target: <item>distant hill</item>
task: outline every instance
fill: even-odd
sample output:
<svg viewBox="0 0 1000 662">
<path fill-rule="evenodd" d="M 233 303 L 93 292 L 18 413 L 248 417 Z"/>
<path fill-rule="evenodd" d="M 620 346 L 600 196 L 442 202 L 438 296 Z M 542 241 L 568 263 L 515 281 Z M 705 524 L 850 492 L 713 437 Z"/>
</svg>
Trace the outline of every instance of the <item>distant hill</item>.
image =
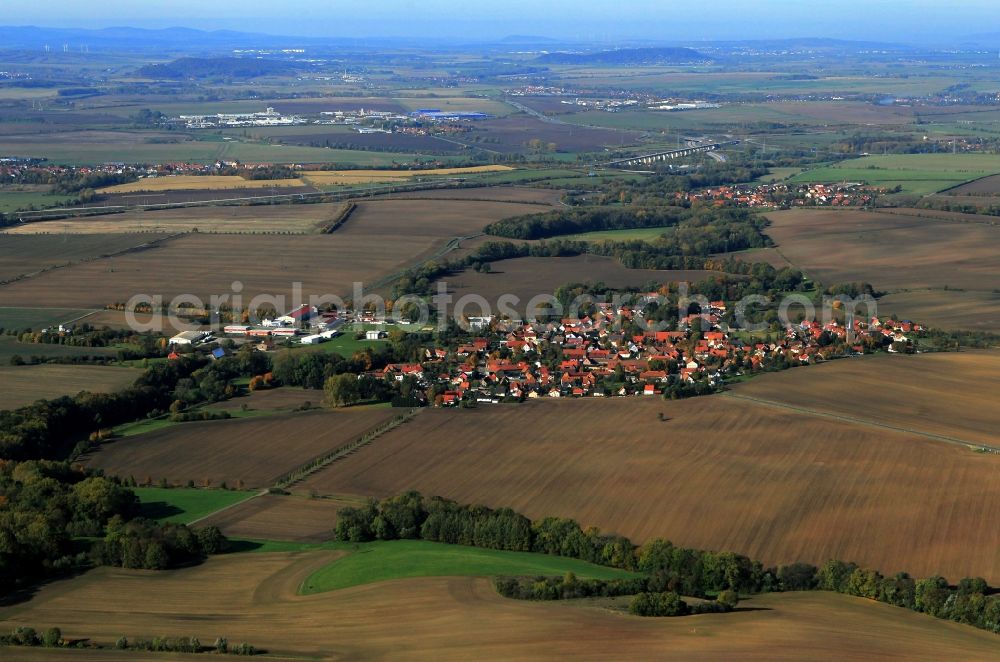
<svg viewBox="0 0 1000 662">
<path fill-rule="evenodd" d="M 0 49 L 6 50 L 21 49 L 41 50 L 46 43 L 54 50 L 59 50 L 64 43 L 74 51 L 79 51 L 82 46 L 86 46 L 93 52 L 104 50 L 163 51 L 174 52 L 181 50 L 209 50 L 256 47 L 261 48 L 296 47 L 307 41 L 300 38 L 284 37 L 229 31 L 205 31 L 180 27 L 160 29 L 148 29 L 128 27 L 115 27 L 99 29 L 55 28 L 28 26 L 0 26 Z"/>
<path fill-rule="evenodd" d="M 499 43 L 506 44 L 531 44 L 554 43 L 558 43 L 558 41 L 549 37 L 529 35 L 510 35 L 501 39 Z"/>
<path fill-rule="evenodd" d="M 730 46 L 734 45 L 749 46 L 796 48 L 903 48 L 908 46 L 899 43 L 867 40 L 855 40 L 820 37 L 795 37 L 793 38 L 768 39 L 718 40 L 707 42 L 715 46 Z"/>
<path fill-rule="evenodd" d="M 661 48 L 644 48 L 622 49 L 581 53 L 559 52 L 549 53 L 536 57 L 536 62 L 543 64 L 581 64 L 626 65 L 664 64 L 700 61 L 710 59 L 694 49 L 674 47 L 663 47 Z"/>
<path fill-rule="evenodd" d="M 246 79 L 272 75 L 286 75 L 298 73 L 306 68 L 305 64 L 291 61 L 250 58 L 225 57 L 209 58 L 183 57 L 168 63 L 148 65 L 137 70 L 138 75 L 145 78 L 179 80 L 189 79 L 216 78 L 220 77 Z"/>
</svg>

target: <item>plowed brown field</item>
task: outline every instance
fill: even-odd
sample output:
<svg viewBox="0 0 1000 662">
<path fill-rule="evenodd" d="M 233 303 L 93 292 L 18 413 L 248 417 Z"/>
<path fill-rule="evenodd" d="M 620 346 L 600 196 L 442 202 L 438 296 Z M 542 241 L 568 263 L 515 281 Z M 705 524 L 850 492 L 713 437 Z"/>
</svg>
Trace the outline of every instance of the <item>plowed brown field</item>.
<svg viewBox="0 0 1000 662">
<path fill-rule="evenodd" d="M 977 575 L 1000 581 L 1000 529 L 994 525 L 1000 502 L 1000 457 L 894 430 L 722 396 L 713 396 L 672 403 L 654 399 L 547 401 L 466 411 L 430 411 L 379 438 L 371 445 L 311 476 L 301 487 L 327 494 L 388 496 L 410 488 L 463 501 L 512 507 L 534 518 L 551 515 L 565 516 L 643 541 L 660 536 L 686 546 L 741 552 L 770 564 L 804 561 L 818 563 L 830 558 L 849 559 L 885 572 L 908 571 L 917 575 L 943 574 L 952 578 Z M 885 415 L 892 410 L 891 389 L 860 391 L 875 404 L 870 408 Z M 965 431 L 976 436 L 997 412 L 994 407 L 971 419 Z M 939 393 L 957 421 L 966 409 L 960 394 Z M 822 368 L 801 368 L 802 373 L 830 374 Z M 903 408 L 909 391 L 899 390 Z M 671 420 L 659 421 L 661 411 Z"/>
<path fill-rule="evenodd" d="M 110 475 L 133 476 L 140 481 L 148 477 L 156 482 L 163 478 L 172 483 L 185 484 L 189 479 L 200 485 L 207 480 L 214 486 L 226 481 L 232 487 L 240 480 L 246 488 L 267 487 L 278 477 L 321 455 L 353 441 L 364 432 L 393 417 L 398 412 L 382 407 L 359 407 L 331 412 L 315 412 L 221 421 L 183 423 L 133 437 L 127 437 L 102 446 L 91 454 L 87 461 L 88 466 L 102 469 Z"/>
<path fill-rule="evenodd" d="M 278 655 L 297 655 L 326 660 L 406 658 L 444 660 L 495 659 L 551 659 L 555 654 L 576 659 L 689 659 L 794 660 L 809 659 L 868 660 L 877 658 L 996 660 L 996 635 L 882 604 L 835 594 L 799 593 L 764 595 L 743 602 L 744 611 L 669 619 L 645 619 L 580 605 L 508 600 L 499 596 L 485 578 L 444 578 L 397 580 L 308 596 L 295 595 L 299 584 L 313 571 L 336 558 L 336 553 L 317 552 L 302 554 L 245 554 L 216 557 L 197 567 L 159 572 L 98 568 L 81 577 L 44 586 L 29 602 L 0 610 L 0 629 L 58 624 L 66 637 L 87 637 L 109 646 L 119 637 L 194 636 L 207 643 L 224 634 L 230 642 L 247 641 Z M 77 651 L 13 649 L 25 660 L 76 659 Z M 120 659 L 99 651 L 82 658 L 88 660 Z"/>
<path fill-rule="evenodd" d="M 191 293 L 207 302 L 210 296 L 230 293 L 233 282 L 240 281 L 244 304 L 259 293 L 292 297 L 293 283 L 301 283 L 303 295 L 318 294 L 350 295 L 355 280 L 368 284 L 440 253 L 453 237 L 477 234 L 488 223 L 507 216 L 536 213 L 546 208 L 540 205 L 462 200 L 379 200 L 362 202 L 345 225 L 330 235 L 269 236 L 189 234 L 148 250 L 58 269 L 0 288 L 0 305 L 12 306 L 103 307 L 109 303 L 124 302 L 137 293 L 163 296 L 166 302 L 178 294 Z M 290 297 L 278 308 L 292 307 Z M 8 240 L 29 238 L 8 236 Z"/>
<path fill-rule="evenodd" d="M 244 501 L 233 507 L 212 515 L 199 522 L 200 526 L 216 525 L 227 537 L 258 540 L 285 540 L 305 542 L 321 542 L 332 538 L 338 510 L 346 505 L 357 506 L 361 503 L 329 499 L 313 499 L 291 496 L 276 496 L 268 495 Z"/>
<path fill-rule="evenodd" d="M 238 234 L 280 233 L 309 233 L 334 219 L 343 208 L 342 204 L 278 204 L 247 206 L 208 206 L 158 210 L 132 211 L 116 214 L 27 223 L 8 230 L 7 234 L 85 234 L 147 232 L 151 231 L 168 233 L 195 232 Z"/>
<path fill-rule="evenodd" d="M 971 351 L 963 353 L 928 354 L 909 357 L 881 355 L 860 360 L 839 360 L 801 370 L 763 375 L 733 388 L 736 394 L 943 436 L 975 443 L 1000 445 L 1000 413 L 995 408 L 996 394 L 1000 393 L 1000 352 Z"/>
<path fill-rule="evenodd" d="M 773 224 L 766 231 L 775 241 L 781 254 L 796 266 L 827 284 L 855 281 L 868 281 L 880 290 L 912 288 L 944 288 L 992 289 L 1000 280 L 1000 226 L 894 213 L 797 209 L 766 214 Z"/>
</svg>

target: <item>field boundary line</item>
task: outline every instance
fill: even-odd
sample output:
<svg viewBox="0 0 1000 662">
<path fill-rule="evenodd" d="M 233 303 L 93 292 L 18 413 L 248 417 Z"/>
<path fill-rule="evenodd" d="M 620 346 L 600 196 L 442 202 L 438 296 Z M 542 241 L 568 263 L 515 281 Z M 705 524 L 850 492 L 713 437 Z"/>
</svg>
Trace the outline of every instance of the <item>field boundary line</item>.
<svg viewBox="0 0 1000 662">
<path fill-rule="evenodd" d="M 368 284 L 368 288 L 373 289 L 377 289 L 385 286 L 398 280 L 409 271 L 421 266 L 427 262 L 436 260 L 461 247 L 462 242 L 487 235 L 483 231 L 475 234 L 464 236 L 453 237 L 439 250 L 431 256 L 419 260 L 394 273 L 379 278 Z M 350 296 L 349 292 L 346 296 Z"/>
<path fill-rule="evenodd" d="M 910 434 L 941 442 L 973 449 L 983 449 L 1000 455 L 1000 447 L 938 434 L 866 419 L 858 418 L 843 414 L 823 411 L 756 397 L 728 392 L 721 394 L 725 397 L 748 401 L 775 408 L 798 412 L 813 416 L 825 418 Z"/>
<path fill-rule="evenodd" d="M 407 422 L 420 413 L 423 409 L 415 408 L 407 411 L 373 427 L 363 433 L 352 442 L 319 456 L 300 466 L 278 477 L 273 484 L 273 488 L 284 489 L 301 481 L 312 474 L 353 453 L 357 450 L 369 444 L 383 434 Z"/>
<path fill-rule="evenodd" d="M 957 218 L 938 215 L 933 212 L 937 211 L 943 213 L 966 213 L 964 212 L 950 212 L 942 210 L 926 209 L 914 209 L 910 211 L 904 211 L 898 208 L 876 208 L 873 213 L 891 216 L 904 217 L 934 221 L 943 223 L 979 225 L 995 228 L 1000 221 L 999 217 L 983 214 L 978 215 L 986 217 L 980 220 Z M 908 226 L 901 228 L 912 227 L 919 227 L 919 223 L 912 226 Z M 972 217 L 977 214 L 965 214 Z"/>
<path fill-rule="evenodd" d="M 1000 173 L 995 173 L 991 174 L 985 175 L 969 180 L 938 190 L 931 195 L 938 195 L 945 194 L 949 191 L 952 191 L 961 187 L 981 181 L 995 176 Z"/>
<path fill-rule="evenodd" d="M 192 526 L 211 517 L 246 503 L 254 499 L 268 494 L 268 489 L 263 489 L 245 498 L 193 520 L 188 522 L 186 526 Z"/>
<path fill-rule="evenodd" d="M 344 225 L 356 210 L 358 205 L 353 201 L 349 201 L 344 205 L 332 219 L 322 224 L 319 228 L 319 234 L 331 234 Z"/>
<path fill-rule="evenodd" d="M 10 284 L 35 277 L 56 270 L 106 259 L 110 259 L 135 252 L 140 252 L 156 248 L 161 244 L 187 235 L 188 231 L 183 231 L 165 235 L 138 245 L 132 246 L 110 253 L 95 256 L 91 256 L 58 264 L 52 265 L 8 279 L 0 281 L 0 286 Z M 125 233 L 129 234 L 142 234 L 140 233 Z"/>
</svg>

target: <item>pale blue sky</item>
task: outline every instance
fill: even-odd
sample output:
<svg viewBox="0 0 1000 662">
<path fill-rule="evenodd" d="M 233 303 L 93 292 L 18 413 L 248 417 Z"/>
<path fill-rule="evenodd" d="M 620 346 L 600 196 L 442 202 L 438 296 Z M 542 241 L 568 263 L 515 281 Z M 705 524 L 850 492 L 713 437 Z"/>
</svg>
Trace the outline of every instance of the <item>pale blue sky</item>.
<svg viewBox="0 0 1000 662">
<path fill-rule="evenodd" d="M 560 38 L 688 40 L 812 36 L 896 41 L 933 40 L 944 42 L 970 34 L 1000 31 L 1000 3 L 996 0 L 686 0 L 363 0 L 158 0 L 0 0 L 0 24 L 87 28 L 117 26 L 159 27 L 180 26 L 208 29 L 228 29 L 293 35 L 374 37 L 399 35 L 471 40 L 492 39 L 512 34 L 546 35 Z"/>
</svg>

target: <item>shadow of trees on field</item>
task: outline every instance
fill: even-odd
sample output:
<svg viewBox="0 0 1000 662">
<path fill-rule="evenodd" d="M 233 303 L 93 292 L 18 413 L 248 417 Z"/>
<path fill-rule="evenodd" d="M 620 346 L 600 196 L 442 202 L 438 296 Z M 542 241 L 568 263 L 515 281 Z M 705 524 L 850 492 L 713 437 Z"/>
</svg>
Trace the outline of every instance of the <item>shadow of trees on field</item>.
<svg viewBox="0 0 1000 662">
<path fill-rule="evenodd" d="M 162 519 L 173 516 L 183 514 L 185 511 L 174 505 L 163 502 L 158 501 L 154 502 L 149 502 L 141 504 L 140 509 L 140 516 L 149 519 Z"/>
</svg>

